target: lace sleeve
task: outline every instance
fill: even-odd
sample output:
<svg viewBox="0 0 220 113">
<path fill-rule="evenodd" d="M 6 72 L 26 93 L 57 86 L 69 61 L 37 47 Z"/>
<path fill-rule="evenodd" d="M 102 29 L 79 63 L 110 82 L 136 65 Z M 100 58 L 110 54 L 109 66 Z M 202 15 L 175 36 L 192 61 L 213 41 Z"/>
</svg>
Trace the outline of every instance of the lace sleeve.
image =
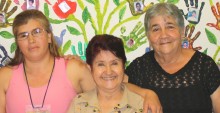
<svg viewBox="0 0 220 113">
<path fill-rule="evenodd" d="M 210 95 L 220 86 L 220 70 L 219 70 L 217 65 L 211 57 L 207 57 L 209 58 L 205 59 L 205 65 L 201 65 L 203 66 L 204 74 L 204 82 L 207 89 Z"/>
</svg>

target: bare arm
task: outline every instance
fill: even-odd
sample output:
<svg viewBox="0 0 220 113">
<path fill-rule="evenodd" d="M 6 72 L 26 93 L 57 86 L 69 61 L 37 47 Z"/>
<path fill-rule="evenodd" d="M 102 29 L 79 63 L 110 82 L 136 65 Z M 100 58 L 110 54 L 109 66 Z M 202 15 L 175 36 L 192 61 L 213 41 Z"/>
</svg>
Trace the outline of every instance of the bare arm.
<svg viewBox="0 0 220 113">
<path fill-rule="evenodd" d="M 3 77 L 1 76 L 3 76 L 1 72 L 0 73 L 0 113 L 6 113 L 5 109 L 6 105 L 5 107 L 6 101 L 6 93 L 4 88 L 4 84 Z"/>
<path fill-rule="evenodd" d="M 11 77 L 11 69 L 4 67 L 5 68 L 0 68 L 0 113 L 6 113 L 6 91 L 8 87 L 9 82 Z"/>
<path fill-rule="evenodd" d="M 132 84 L 128 83 L 126 83 L 126 85 L 130 91 L 131 91 L 143 97 L 144 99 L 144 104 L 143 109 L 144 107 L 144 113 L 148 113 L 149 110 L 151 110 L 151 113 L 162 113 L 162 107 L 160 103 L 159 99 L 157 95 L 154 91 L 148 89 L 144 89 Z"/>
<path fill-rule="evenodd" d="M 211 97 L 213 108 L 214 113 L 220 113 L 220 85 L 216 90 L 211 96 Z"/>
<path fill-rule="evenodd" d="M 89 91 L 95 88 L 96 87 L 95 83 L 91 74 L 91 71 L 88 65 L 85 63 L 85 65 L 83 65 L 81 69 L 82 69 L 81 72 L 80 86 L 81 86 L 83 92 Z"/>
<path fill-rule="evenodd" d="M 70 59 L 72 60 L 68 60 L 67 71 L 68 78 L 71 80 L 72 84 L 77 91 L 77 93 L 80 93 L 85 92 L 91 90 L 95 88 L 95 84 L 91 74 L 90 70 L 87 65 L 86 63 L 76 59 Z"/>
<path fill-rule="evenodd" d="M 143 97 L 144 99 L 144 104 L 143 109 L 144 107 L 144 113 L 148 113 L 148 110 L 151 110 L 151 113 L 162 113 L 162 108 L 161 104 L 157 95 L 154 91 L 147 89 L 142 88 L 136 85 L 129 83 L 128 84 L 128 79 L 129 79 L 127 75 L 125 73 L 123 82 L 127 84 L 126 85 L 129 89 L 131 91 Z"/>
</svg>

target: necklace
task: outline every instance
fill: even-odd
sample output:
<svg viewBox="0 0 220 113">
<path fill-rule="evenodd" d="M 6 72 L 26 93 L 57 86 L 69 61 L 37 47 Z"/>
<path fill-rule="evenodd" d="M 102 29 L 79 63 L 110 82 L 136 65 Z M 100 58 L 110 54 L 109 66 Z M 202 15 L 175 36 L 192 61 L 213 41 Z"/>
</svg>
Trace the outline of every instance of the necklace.
<svg viewBox="0 0 220 113">
<path fill-rule="evenodd" d="M 31 94 L 30 88 L 27 77 L 26 73 L 25 66 L 23 66 L 25 76 L 27 84 L 29 95 L 31 103 L 33 109 L 38 109 L 43 108 L 44 104 L 44 103 L 48 89 L 52 76 L 54 69 L 55 63 L 55 59 L 54 57 L 54 61 L 52 69 L 48 83 L 46 89 L 43 100 L 42 99 L 42 103 L 41 107 L 36 107 L 34 106 Z M 24 63 L 23 62 L 23 64 L 24 64 Z"/>
</svg>

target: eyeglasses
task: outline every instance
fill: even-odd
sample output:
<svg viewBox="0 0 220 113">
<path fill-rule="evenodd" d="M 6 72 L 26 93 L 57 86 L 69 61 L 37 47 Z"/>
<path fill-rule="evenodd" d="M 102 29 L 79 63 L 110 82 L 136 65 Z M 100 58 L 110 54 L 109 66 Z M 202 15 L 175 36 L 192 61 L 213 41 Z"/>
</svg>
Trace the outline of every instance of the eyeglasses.
<svg viewBox="0 0 220 113">
<path fill-rule="evenodd" d="M 40 28 L 35 28 L 37 29 L 34 29 L 30 32 L 23 32 L 18 34 L 17 36 L 17 40 L 19 40 L 19 41 L 27 39 L 30 34 L 34 37 L 38 37 L 42 36 L 42 35 L 45 30 Z"/>
</svg>

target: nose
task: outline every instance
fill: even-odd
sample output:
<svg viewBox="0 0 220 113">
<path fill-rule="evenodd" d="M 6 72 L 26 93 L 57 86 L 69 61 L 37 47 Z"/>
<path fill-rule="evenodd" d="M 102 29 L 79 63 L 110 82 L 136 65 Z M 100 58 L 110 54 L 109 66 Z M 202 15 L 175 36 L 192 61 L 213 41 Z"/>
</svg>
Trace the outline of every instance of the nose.
<svg viewBox="0 0 220 113">
<path fill-rule="evenodd" d="M 35 39 L 32 34 L 28 34 L 28 41 L 31 43 L 35 42 Z"/>
<path fill-rule="evenodd" d="M 161 38 L 163 38 L 167 37 L 167 32 L 164 28 L 164 30 L 161 30 Z"/>
<path fill-rule="evenodd" d="M 112 73 L 112 69 L 111 66 L 106 66 L 106 74 L 110 75 Z"/>
</svg>

